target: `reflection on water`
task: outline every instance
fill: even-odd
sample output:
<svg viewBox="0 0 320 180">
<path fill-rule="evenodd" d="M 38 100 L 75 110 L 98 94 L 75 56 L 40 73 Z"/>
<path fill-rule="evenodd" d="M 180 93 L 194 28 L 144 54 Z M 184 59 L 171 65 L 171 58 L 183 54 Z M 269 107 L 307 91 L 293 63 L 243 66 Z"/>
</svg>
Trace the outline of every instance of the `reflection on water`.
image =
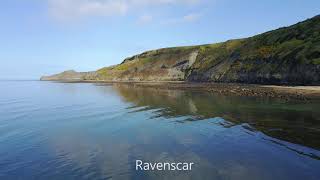
<svg viewBox="0 0 320 180">
<path fill-rule="evenodd" d="M 300 102 L 293 102 L 289 103 L 282 100 L 241 97 L 235 96 L 224 96 L 196 91 L 173 90 L 159 89 L 131 85 L 117 84 L 113 87 L 125 101 L 134 103 L 134 107 L 144 107 L 138 111 L 153 109 L 158 109 L 154 117 L 164 117 L 168 119 L 182 116 L 187 118 L 176 121 L 182 123 L 190 121 L 201 120 L 206 120 L 210 118 L 220 117 L 227 121 L 226 125 L 222 124 L 225 128 L 245 123 L 249 124 L 255 130 L 260 131 L 268 135 L 279 139 L 320 149 L 320 119 L 319 102 L 312 102 L 308 103 Z"/>
<path fill-rule="evenodd" d="M 117 84 L 105 86 L 98 86 L 91 84 L 72 84 L 41 82 L 0 82 L 0 124 L 0 179 L 146 179 L 320 179 L 320 157 L 320 102 L 294 102 L 286 103 L 279 100 L 226 96 L 221 96 L 204 92 L 181 90 L 171 90 L 143 87 L 127 84 Z M 135 170 L 135 162 L 138 159 L 148 162 L 195 162 L 193 171 L 152 171 L 144 172 Z"/>
</svg>

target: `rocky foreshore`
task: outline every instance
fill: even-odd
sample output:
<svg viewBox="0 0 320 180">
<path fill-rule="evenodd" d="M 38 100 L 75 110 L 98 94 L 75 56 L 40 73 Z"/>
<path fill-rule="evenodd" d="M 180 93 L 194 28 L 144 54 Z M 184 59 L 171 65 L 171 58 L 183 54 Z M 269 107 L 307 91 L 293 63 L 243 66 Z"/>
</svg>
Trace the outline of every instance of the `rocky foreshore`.
<svg viewBox="0 0 320 180">
<path fill-rule="evenodd" d="M 100 81 L 174 81 L 218 83 L 270 84 L 283 85 L 320 85 L 320 35 L 319 31 L 320 27 L 320 15 L 288 27 L 281 28 L 251 37 L 242 39 L 231 40 L 221 43 L 181 47 L 166 48 L 148 51 L 125 59 L 122 63 L 114 66 L 105 67 L 92 72 L 78 72 L 71 70 L 50 76 L 43 76 L 40 80 L 65 81 L 81 81 L 85 80 Z M 249 90 L 238 88 L 231 90 L 242 94 L 255 94 Z M 264 90 L 255 93 L 260 96 L 265 95 Z M 220 92 L 231 91 L 226 89 Z M 270 96 L 274 94 L 270 92 Z"/>
<path fill-rule="evenodd" d="M 73 70 L 65 71 L 61 73 L 49 76 L 43 76 L 40 80 L 51 81 L 105 83 L 109 82 L 116 83 L 130 83 L 135 86 L 140 86 L 173 89 L 186 89 L 203 90 L 224 95 L 248 96 L 270 98 L 279 98 L 287 101 L 292 99 L 307 100 L 320 99 L 320 40 L 319 42 L 320 35 L 319 31 L 320 27 L 320 16 L 316 16 L 291 26 L 278 29 L 247 38 L 231 40 L 221 43 L 182 47 L 166 48 L 148 51 L 125 59 L 122 63 L 114 66 L 106 67 L 90 72 L 77 72 Z M 274 84 L 279 86 L 269 86 Z M 304 85 L 301 87 L 296 85 Z"/>
<path fill-rule="evenodd" d="M 309 101 L 310 100 L 320 100 L 320 86 L 269 86 L 265 85 L 243 84 L 221 83 L 196 83 L 174 82 L 109 82 L 107 83 L 97 82 L 96 81 L 97 85 L 122 84 L 129 84 L 133 86 L 146 87 L 164 89 L 175 89 L 201 91 L 206 91 L 217 94 L 225 95 L 229 95 L 249 97 L 274 98 L 281 99 L 286 101 L 297 100 Z"/>
</svg>

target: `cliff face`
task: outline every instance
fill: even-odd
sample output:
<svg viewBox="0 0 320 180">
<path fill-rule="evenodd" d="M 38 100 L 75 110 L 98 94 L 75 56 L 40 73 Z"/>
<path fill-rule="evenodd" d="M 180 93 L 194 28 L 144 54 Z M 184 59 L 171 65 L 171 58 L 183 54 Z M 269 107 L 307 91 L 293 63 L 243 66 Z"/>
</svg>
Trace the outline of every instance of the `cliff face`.
<svg viewBox="0 0 320 180">
<path fill-rule="evenodd" d="M 95 80 L 118 81 L 176 81 L 227 82 L 253 83 L 266 84 L 320 84 L 320 15 L 289 27 L 279 29 L 248 38 L 229 41 L 215 44 L 185 47 L 168 48 L 150 51 L 126 59 L 120 64 L 115 66 L 103 68 L 95 72 L 85 73 L 77 73 L 73 71 L 69 71 L 53 76 L 43 77 L 42 80 Z"/>
<path fill-rule="evenodd" d="M 320 16 L 318 16 L 287 28 L 283 28 L 245 39 L 228 41 L 223 43 L 205 46 L 201 46 L 197 60 L 190 70 L 190 74 L 187 79 L 193 81 L 207 81 L 230 82 L 257 83 L 286 84 L 320 84 Z"/>
<path fill-rule="evenodd" d="M 100 80 L 125 81 L 172 81 L 185 80 L 187 70 L 192 67 L 196 60 L 199 51 L 198 47 L 182 47 L 178 48 L 172 48 L 149 51 L 142 54 L 125 59 L 122 64 L 112 67 L 103 68 L 97 71 L 97 79 Z"/>
</svg>

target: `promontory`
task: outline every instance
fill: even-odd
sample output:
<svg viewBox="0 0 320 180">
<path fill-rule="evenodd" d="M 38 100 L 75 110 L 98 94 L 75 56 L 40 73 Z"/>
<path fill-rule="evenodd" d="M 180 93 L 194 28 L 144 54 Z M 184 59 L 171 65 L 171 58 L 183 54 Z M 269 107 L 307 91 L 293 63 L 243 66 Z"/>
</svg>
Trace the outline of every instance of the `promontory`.
<svg viewBox="0 0 320 180">
<path fill-rule="evenodd" d="M 167 48 L 149 51 L 125 59 L 121 64 L 109 67 L 105 67 L 93 72 L 76 72 L 72 70 L 67 71 L 54 75 L 41 77 L 41 80 L 58 81 L 110 81 L 114 82 L 129 81 L 137 82 L 142 81 L 171 81 L 204 82 L 243 83 L 266 84 L 309 85 L 320 85 L 320 15 L 314 17 L 288 27 L 284 27 L 251 37 L 247 38 L 230 40 L 222 43 L 192 46 Z"/>
</svg>

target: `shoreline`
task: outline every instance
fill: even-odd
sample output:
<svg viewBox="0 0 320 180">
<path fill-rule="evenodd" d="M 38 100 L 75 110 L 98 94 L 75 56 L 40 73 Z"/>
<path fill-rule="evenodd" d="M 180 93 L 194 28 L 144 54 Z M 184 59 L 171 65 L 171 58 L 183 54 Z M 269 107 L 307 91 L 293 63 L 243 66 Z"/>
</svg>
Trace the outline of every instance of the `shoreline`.
<svg viewBox="0 0 320 180">
<path fill-rule="evenodd" d="M 51 81 L 49 82 L 72 83 L 93 83 L 98 85 L 119 84 L 128 84 L 136 86 L 145 87 L 152 87 L 161 89 L 194 90 L 206 91 L 219 94 L 226 95 L 232 95 L 254 97 L 258 97 L 277 98 L 289 101 L 290 100 L 320 100 L 320 86 L 305 86 L 275 85 L 249 84 L 235 83 L 224 83 L 202 82 L 196 82 L 174 81 L 161 81 L 157 82 L 145 81 L 110 81 L 88 80 L 74 81 Z"/>
</svg>

